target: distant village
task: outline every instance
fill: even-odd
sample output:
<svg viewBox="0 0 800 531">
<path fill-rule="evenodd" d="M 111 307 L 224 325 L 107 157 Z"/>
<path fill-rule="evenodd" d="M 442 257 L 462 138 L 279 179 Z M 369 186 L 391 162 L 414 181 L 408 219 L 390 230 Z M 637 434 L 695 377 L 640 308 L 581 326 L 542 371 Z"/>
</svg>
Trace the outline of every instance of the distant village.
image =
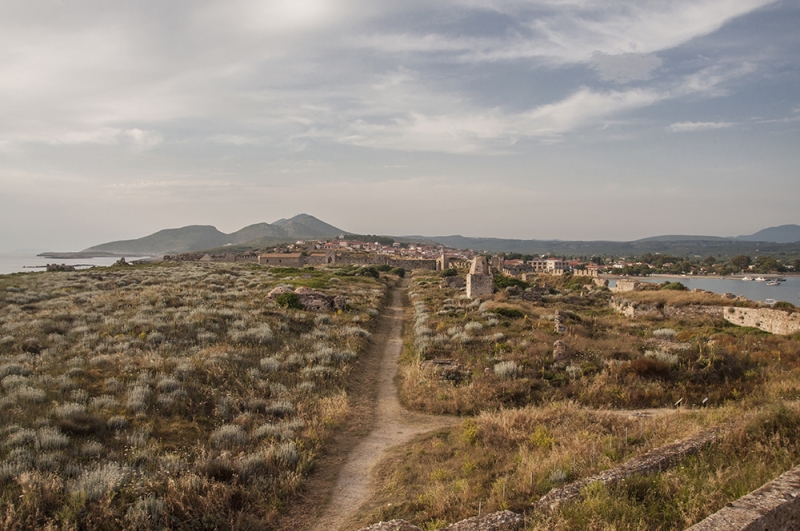
<svg viewBox="0 0 800 531">
<path fill-rule="evenodd" d="M 265 249 L 240 252 L 190 253 L 163 257 L 167 260 L 213 262 L 247 262 L 280 267 L 300 267 L 330 265 L 387 265 L 408 270 L 418 269 L 441 270 L 456 267 L 468 268 L 476 256 L 492 256 L 489 252 L 450 248 L 443 245 L 437 245 L 395 241 L 391 238 L 378 236 L 371 242 L 366 236 L 359 240 L 343 234 L 329 240 L 298 240 L 293 243 L 277 244 Z M 712 275 L 727 275 L 742 272 L 790 272 L 799 269 L 798 260 L 786 262 L 767 256 L 759 257 L 737 256 L 729 260 L 717 259 L 712 256 L 690 258 L 648 253 L 639 257 L 602 257 L 598 256 L 560 257 L 549 255 L 524 255 L 517 253 L 503 253 L 492 258 L 492 269 L 507 276 L 525 279 L 528 274 L 572 275 L 595 277 L 600 275 L 631 276 L 647 276 L 653 274 Z"/>
</svg>

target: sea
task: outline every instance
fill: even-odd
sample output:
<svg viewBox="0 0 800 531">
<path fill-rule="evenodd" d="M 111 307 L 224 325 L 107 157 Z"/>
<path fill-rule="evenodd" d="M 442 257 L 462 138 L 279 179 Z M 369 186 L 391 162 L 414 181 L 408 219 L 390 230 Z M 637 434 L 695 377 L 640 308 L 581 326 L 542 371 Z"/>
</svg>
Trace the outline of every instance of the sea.
<svg viewBox="0 0 800 531">
<path fill-rule="evenodd" d="M 62 259 L 48 258 L 31 255 L 0 254 L 0 274 L 23 273 L 39 272 L 44 271 L 46 265 L 52 263 L 72 265 L 79 269 L 94 267 L 104 267 L 112 265 L 120 258 L 116 257 L 100 257 L 96 258 Z"/>
<path fill-rule="evenodd" d="M 763 302 L 769 299 L 788 302 L 800 306 L 800 275 L 784 275 L 780 277 L 787 279 L 776 286 L 767 286 L 766 282 L 744 281 L 739 278 L 722 278 L 667 276 L 633 277 L 633 279 L 652 283 L 679 282 L 691 289 L 701 289 L 716 293 L 730 293 L 743 296 L 750 300 Z M 617 280 L 609 280 L 609 284 L 612 288 Z M 750 275 L 755 278 L 760 275 Z"/>
</svg>

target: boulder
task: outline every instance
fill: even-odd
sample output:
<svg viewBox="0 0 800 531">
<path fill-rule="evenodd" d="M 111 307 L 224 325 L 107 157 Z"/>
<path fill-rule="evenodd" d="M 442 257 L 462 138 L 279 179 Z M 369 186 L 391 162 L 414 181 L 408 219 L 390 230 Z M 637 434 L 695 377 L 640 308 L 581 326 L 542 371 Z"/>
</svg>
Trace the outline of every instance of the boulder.
<svg viewBox="0 0 800 531">
<path fill-rule="evenodd" d="M 270 291 L 267 296 L 268 299 L 273 299 L 278 296 L 285 293 L 289 293 L 293 292 L 292 288 L 288 286 L 278 286 Z"/>
</svg>

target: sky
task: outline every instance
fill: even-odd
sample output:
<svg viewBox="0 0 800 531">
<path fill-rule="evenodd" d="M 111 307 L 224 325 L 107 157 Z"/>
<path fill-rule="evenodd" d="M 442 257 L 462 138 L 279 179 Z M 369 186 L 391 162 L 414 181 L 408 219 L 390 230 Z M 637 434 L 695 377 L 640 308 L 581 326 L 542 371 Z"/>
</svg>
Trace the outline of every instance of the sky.
<svg viewBox="0 0 800 531">
<path fill-rule="evenodd" d="M 218 1 L 0 0 L 0 250 L 78 250 L 111 240 L 141 237 L 161 229 L 202 223 L 230 233 L 247 225 L 306 213 L 355 233 L 488 236 L 526 239 L 629 240 L 664 234 L 738 235 L 800 220 L 800 9 L 795 0 L 454 0 L 385 2 L 372 0 L 234 0 Z"/>
</svg>

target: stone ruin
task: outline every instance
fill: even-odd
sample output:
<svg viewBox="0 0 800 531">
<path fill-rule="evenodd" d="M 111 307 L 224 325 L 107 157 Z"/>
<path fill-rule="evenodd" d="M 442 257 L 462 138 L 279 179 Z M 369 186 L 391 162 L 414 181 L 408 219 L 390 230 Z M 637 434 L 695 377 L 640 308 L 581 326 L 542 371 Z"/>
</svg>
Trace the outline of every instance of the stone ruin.
<svg viewBox="0 0 800 531">
<path fill-rule="evenodd" d="M 449 288 L 460 289 L 466 287 L 466 281 L 463 277 L 457 276 L 450 277 L 445 277 L 442 283 L 443 287 Z"/>
<path fill-rule="evenodd" d="M 473 261 L 468 275 L 466 279 L 466 295 L 471 298 L 486 296 L 491 296 L 494 292 L 494 278 L 488 262 L 487 258 L 483 256 L 478 256 Z"/>
<path fill-rule="evenodd" d="M 325 312 L 346 309 L 346 299 L 342 296 L 337 296 L 333 297 L 304 286 L 299 287 L 293 290 L 290 286 L 278 286 L 269 292 L 267 296 L 267 300 L 273 300 L 278 296 L 285 293 L 293 293 L 297 294 L 304 309 L 317 312 Z"/>
<path fill-rule="evenodd" d="M 638 289 L 642 282 L 636 280 L 628 279 L 619 279 L 616 284 L 611 290 L 615 292 L 621 292 L 634 291 Z"/>
<path fill-rule="evenodd" d="M 563 334 L 566 332 L 566 328 L 565 324 L 566 317 L 564 313 L 556 309 L 554 316 L 554 331 L 559 334 Z"/>
<path fill-rule="evenodd" d="M 452 360 L 446 359 L 435 359 L 433 360 L 426 360 L 421 363 L 422 368 L 431 370 L 435 375 L 436 373 L 441 381 L 460 382 L 470 377 L 470 371 L 460 364 Z"/>
<path fill-rule="evenodd" d="M 554 361 L 566 361 L 569 357 L 569 351 L 567 346 L 565 342 L 561 340 L 554 341 L 553 349 L 553 353 Z"/>
<path fill-rule="evenodd" d="M 485 515 L 473 517 L 453 524 L 442 529 L 441 531 L 521 531 L 524 526 L 524 517 L 508 510 L 505 510 Z M 421 531 L 420 528 L 404 520 L 397 519 L 387 522 L 382 522 L 366 527 L 360 529 L 359 531 Z"/>
<path fill-rule="evenodd" d="M 525 290 L 521 293 L 521 298 L 526 301 L 533 302 L 542 302 L 543 292 L 540 288 L 532 287 Z"/>
</svg>

